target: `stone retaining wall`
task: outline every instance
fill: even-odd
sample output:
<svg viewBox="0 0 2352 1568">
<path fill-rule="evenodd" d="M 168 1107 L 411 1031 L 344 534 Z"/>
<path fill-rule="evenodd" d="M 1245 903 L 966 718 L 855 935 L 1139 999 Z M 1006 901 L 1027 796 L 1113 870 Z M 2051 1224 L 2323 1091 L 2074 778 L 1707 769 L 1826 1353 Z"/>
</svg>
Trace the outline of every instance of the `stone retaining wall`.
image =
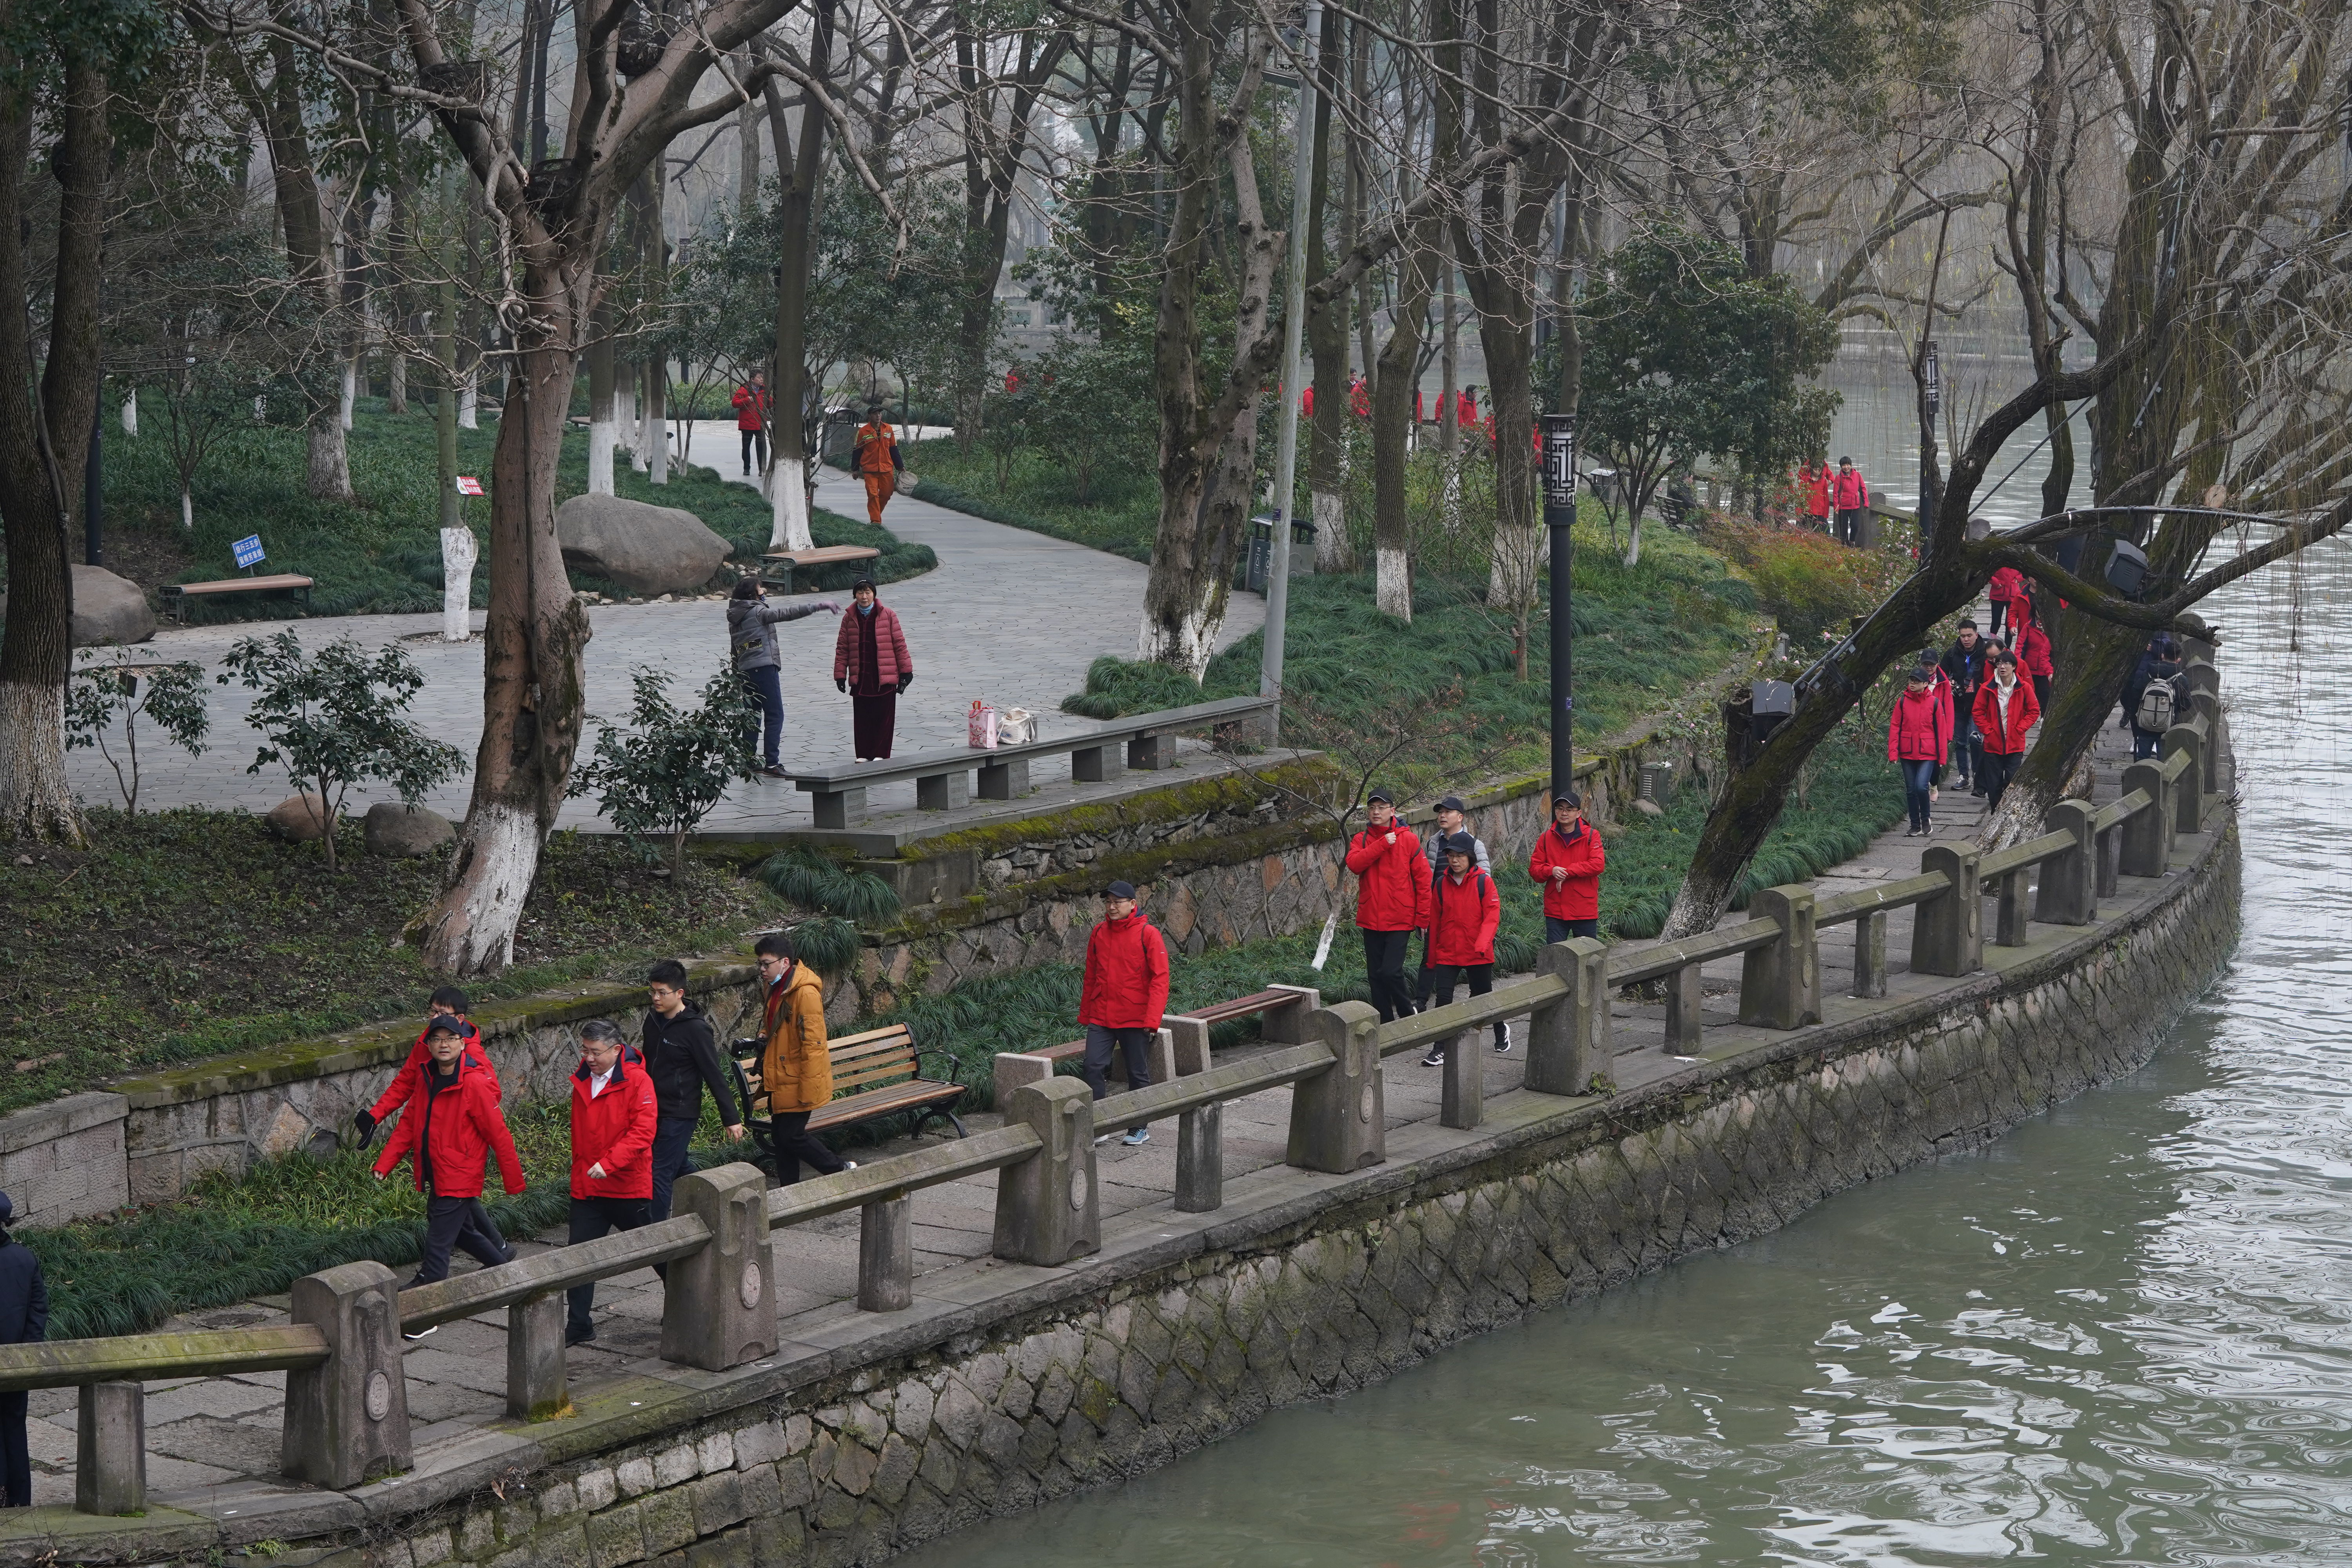
<svg viewBox="0 0 2352 1568">
<path fill-rule="evenodd" d="M 2237 931 L 2239 856 L 2229 821 L 2154 903 L 2011 967 L 1681 1073 L 1632 1094 L 1554 1110 L 1530 1098 L 1485 1135 L 1344 1178 L 1325 1178 L 1184 1241 L 1142 1240 L 920 1334 L 868 1318 L 820 1376 L 791 1387 L 752 1367 L 715 1380 L 670 1369 L 601 1402 L 671 1402 L 667 1418 L 596 1408 L 530 1435 L 541 1462 L 463 1463 L 411 1480 L 366 1531 L 317 1535 L 338 1568 L 788 1568 L 872 1563 L 962 1524 L 1148 1469 L 1244 1426 L 1271 1407 L 1360 1388 L 1464 1338 L 1701 1251 L 1768 1233 L 1831 1193 L 1936 1156 L 1976 1146 L 2081 1089 L 2134 1069 L 2226 959 Z M 602 1423 L 629 1435 L 598 1453 L 581 1452 Z"/>
</svg>

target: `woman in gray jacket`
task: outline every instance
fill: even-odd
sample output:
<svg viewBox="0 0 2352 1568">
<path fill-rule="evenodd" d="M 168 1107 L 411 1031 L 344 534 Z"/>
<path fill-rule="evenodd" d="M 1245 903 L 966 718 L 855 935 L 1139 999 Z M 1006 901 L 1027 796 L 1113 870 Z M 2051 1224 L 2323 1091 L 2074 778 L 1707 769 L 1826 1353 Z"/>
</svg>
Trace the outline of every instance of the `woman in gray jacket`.
<svg viewBox="0 0 2352 1568">
<path fill-rule="evenodd" d="M 727 607 L 730 644 L 736 672 L 763 710 L 762 745 L 765 776 L 781 779 L 788 776 L 779 763 L 783 715 L 778 640 L 773 628 L 777 623 L 801 618 L 821 610 L 838 614 L 838 603 L 825 600 L 773 607 L 766 602 L 763 583 L 756 575 L 738 582 Z"/>
</svg>

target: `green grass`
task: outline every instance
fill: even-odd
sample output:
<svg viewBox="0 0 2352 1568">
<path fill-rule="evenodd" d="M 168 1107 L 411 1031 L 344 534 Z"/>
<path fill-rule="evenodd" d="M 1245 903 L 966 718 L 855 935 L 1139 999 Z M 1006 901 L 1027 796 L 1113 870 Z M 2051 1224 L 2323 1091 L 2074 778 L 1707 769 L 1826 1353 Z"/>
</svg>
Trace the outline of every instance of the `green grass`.
<svg viewBox="0 0 2352 1568">
<path fill-rule="evenodd" d="M 1016 453 L 1004 489 L 998 488 L 995 460 L 983 442 L 965 456 L 951 437 L 906 444 L 902 449 L 907 467 L 920 477 L 915 495 L 922 500 L 1148 563 L 1158 521 L 1159 494 L 1156 473 L 1148 466 L 1096 472 L 1089 500 L 1079 501 L 1074 476 L 1033 451 Z"/>
<path fill-rule="evenodd" d="M 428 612 L 440 608 L 442 585 L 435 429 L 429 409 L 394 417 L 383 412 L 381 400 L 363 400 L 348 440 L 355 502 L 315 501 L 305 493 L 306 441 L 301 430 L 263 426 L 243 429 L 195 480 L 194 529 L 180 528 L 176 478 L 162 437 L 110 437 L 104 454 L 110 565 L 144 586 L 233 575 L 232 541 L 257 532 L 268 555 L 265 570 L 311 575 L 310 613 L 315 616 Z M 693 512 L 730 542 L 737 562 L 756 564 L 770 538 L 770 508 L 757 491 L 701 467 L 682 468 L 664 488 L 621 462 L 615 470 L 617 494 Z M 877 544 L 884 553 L 872 563 L 877 582 L 900 581 L 935 567 L 933 552 L 855 520 L 820 510 L 811 523 L 818 544 Z M 281 595 L 204 601 L 191 615 L 198 622 L 284 618 L 299 603 Z M 489 481 L 498 420 L 487 416 L 478 431 L 459 431 L 459 471 Z M 556 479 L 558 501 L 586 488 L 586 434 L 575 428 L 567 434 Z M 801 575 L 803 584 L 838 592 L 856 580 L 856 567 L 833 566 Z M 488 531 L 488 497 L 467 500 L 467 520 L 479 536 Z M 476 571 L 475 605 L 486 604 L 488 573 Z M 610 586 L 576 573 L 573 586 L 595 591 Z"/>
<path fill-rule="evenodd" d="M 443 856 L 393 861 L 366 856 L 357 823 L 343 827 L 343 871 L 329 874 L 317 847 L 279 844 L 253 816 L 189 809 L 125 817 L 115 811 L 93 811 L 89 850 L 24 845 L 0 868 L 0 1047 L 16 1069 L 0 1077 L 0 1112 L 124 1076 L 423 1011 L 423 999 L 438 982 L 397 933 L 438 889 Z M 518 936 L 514 967 L 468 990 L 486 999 L 588 981 L 636 982 L 656 957 L 738 949 L 746 932 L 778 923 L 782 904 L 754 879 L 690 860 L 683 896 L 625 841 L 562 832 L 549 839 Z"/>
</svg>

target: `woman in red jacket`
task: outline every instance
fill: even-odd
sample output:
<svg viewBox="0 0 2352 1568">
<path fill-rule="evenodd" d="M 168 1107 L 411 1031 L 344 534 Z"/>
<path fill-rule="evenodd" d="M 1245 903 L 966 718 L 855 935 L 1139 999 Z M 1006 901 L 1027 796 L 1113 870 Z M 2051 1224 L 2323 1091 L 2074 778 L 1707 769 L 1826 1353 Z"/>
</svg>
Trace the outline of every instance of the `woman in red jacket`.
<svg viewBox="0 0 2352 1568">
<path fill-rule="evenodd" d="M 403 1114 L 374 1168 L 378 1179 L 385 1178 L 404 1155 L 412 1157 L 413 1178 L 418 1190 L 428 1194 L 426 1230 L 417 1271 L 409 1287 L 446 1279 L 450 1251 L 459 1245 L 488 1268 L 511 1261 L 514 1257 L 480 1203 L 489 1155 L 496 1154 L 508 1195 L 522 1193 L 525 1181 L 517 1152 L 500 1111 L 497 1090 L 487 1071 L 465 1058 L 477 1037 L 475 1028 L 446 1015 L 429 1024 L 425 1047 L 432 1059 L 418 1095 L 422 1102 Z"/>
<path fill-rule="evenodd" d="M 1980 687 L 1975 701 L 1974 719 L 1979 736 L 1982 761 L 1978 781 L 1983 785 L 1989 808 L 1997 807 L 2027 748 L 2027 735 L 2042 712 L 2032 686 L 2019 679 L 2018 659 L 2005 651 L 1995 661 L 1992 679 Z"/>
<path fill-rule="evenodd" d="M 1838 469 L 1831 480 L 1832 499 L 1836 513 L 1836 533 L 1840 541 L 1850 545 L 1859 545 L 1863 531 L 1862 518 L 1870 504 L 1868 484 L 1849 456 L 1841 456 Z"/>
<path fill-rule="evenodd" d="M 2016 638 L 2015 650 L 2021 676 L 2032 682 L 2038 710 L 2046 710 L 2054 672 L 2050 641 L 2042 627 L 2034 599 L 2030 592 L 2021 592 L 2011 605 Z"/>
<path fill-rule="evenodd" d="M 1371 1001 L 1383 1023 L 1412 1015 L 1415 1008 L 1402 973 L 1412 931 L 1426 928 L 1425 910 L 1429 894 L 1428 864 L 1415 832 L 1396 817 L 1389 794 L 1375 789 L 1368 801 L 1369 826 L 1351 839 L 1344 858 L 1347 869 L 1360 878 L 1356 920 L 1362 935 Z"/>
<path fill-rule="evenodd" d="M 1990 636 L 1996 639 L 2001 638 L 2005 617 L 2010 614 L 2012 604 L 2023 595 L 2024 576 L 2016 567 L 2003 566 L 1992 574 L 1987 591 L 1990 605 Z"/>
<path fill-rule="evenodd" d="M 1548 942 L 1554 942 L 1574 936 L 1598 937 L 1598 882 L 1605 865 L 1605 853 L 1596 831 L 1582 818 L 1580 795 L 1565 788 L 1553 800 L 1553 826 L 1539 837 L 1529 858 L 1529 878 L 1542 885 Z"/>
<path fill-rule="evenodd" d="M 1443 839 L 1445 865 L 1431 880 L 1427 931 L 1427 967 L 1436 1005 L 1444 1006 L 1453 1002 L 1457 979 L 1466 980 L 1471 997 L 1486 996 L 1492 988 L 1495 940 L 1501 916 L 1499 896 L 1490 876 L 1475 865 L 1476 840 L 1465 831 Z M 1499 1020 L 1494 1024 L 1495 1050 L 1507 1053 L 1510 1046 L 1507 1025 Z M 1444 1059 L 1443 1041 L 1433 1043 L 1424 1065 L 1442 1065 Z"/>
<path fill-rule="evenodd" d="M 852 695 L 854 753 L 857 761 L 888 759 L 893 749 L 896 700 L 911 683 L 914 674 L 910 653 L 898 616 L 879 602 L 873 581 L 861 578 L 853 587 L 854 609 L 841 616 L 836 640 L 835 678 L 837 689 Z"/>
<path fill-rule="evenodd" d="M 1928 835 L 1935 784 L 1950 745 L 1951 718 L 1947 698 L 1936 689 L 1933 670 L 1923 666 L 1909 672 L 1905 691 L 1896 698 L 1890 713 L 1887 756 L 1900 765 L 1904 779 L 1909 819 L 1906 837 Z"/>
<path fill-rule="evenodd" d="M 651 1223 L 652 1150 L 658 1117 L 657 1095 L 641 1058 L 626 1048 L 615 1024 L 597 1018 L 581 1027 L 582 1061 L 572 1075 L 571 1114 L 572 1163 L 567 1244 L 579 1245 L 614 1232 L 632 1230 Z M 580 1343 L 595 1336 L 592 1319 L 593 1282 L 569 1289 L 566 1344 Z"/>
</svg>

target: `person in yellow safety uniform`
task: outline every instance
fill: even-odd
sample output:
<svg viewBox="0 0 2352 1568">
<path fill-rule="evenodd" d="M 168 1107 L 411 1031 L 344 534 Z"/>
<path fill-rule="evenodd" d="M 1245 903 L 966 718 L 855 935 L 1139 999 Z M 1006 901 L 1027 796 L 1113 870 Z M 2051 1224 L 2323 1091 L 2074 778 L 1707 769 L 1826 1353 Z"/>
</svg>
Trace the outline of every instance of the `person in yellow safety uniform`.
<svg viewBox="0 0 2352 1568">
<path fill-rule="evenodd" d="M 854 469 L 863 478 L 866 491 L 869 521 L 874 526 L 881 527 L 884 507 L 895 492 L 897 473 L 904 468 L 894 430 L 878 405 L 870 408 L 868 420 L 856 430 L 854 447 Z"/>
</svg>

